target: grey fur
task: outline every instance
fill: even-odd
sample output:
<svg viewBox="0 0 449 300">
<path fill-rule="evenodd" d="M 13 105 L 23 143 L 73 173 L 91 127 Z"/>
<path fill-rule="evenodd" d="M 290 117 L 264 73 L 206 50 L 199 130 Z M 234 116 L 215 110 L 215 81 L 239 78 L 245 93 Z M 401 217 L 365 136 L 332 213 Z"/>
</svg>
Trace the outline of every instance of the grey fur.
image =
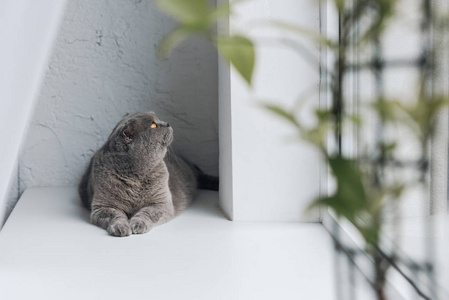
<svg viewBox="0 0 449 300">
<path fill-rule="evenodd" d="M 158 119 L 154 112 L 142 112 L 126 116 L 116 126 L 106 142 L 93 156 L 86 171 L 81 180 L 78 190 L 84 206 L 91 210 L 91 222 L 107 230 L 113 236 L 127 236 L 131 234 L 141 234 L 147 232 L 154 226 L 162 224 L 170 220 L 186 208 L 193 199 L 196 189 L 196 172 L 191 165 L 171 151 L 169 146 L 173 140 L 173 129 L 165 122 Z M 157 124 L 157 128 L 151 128 L 152 121 Z"/>
</svg>

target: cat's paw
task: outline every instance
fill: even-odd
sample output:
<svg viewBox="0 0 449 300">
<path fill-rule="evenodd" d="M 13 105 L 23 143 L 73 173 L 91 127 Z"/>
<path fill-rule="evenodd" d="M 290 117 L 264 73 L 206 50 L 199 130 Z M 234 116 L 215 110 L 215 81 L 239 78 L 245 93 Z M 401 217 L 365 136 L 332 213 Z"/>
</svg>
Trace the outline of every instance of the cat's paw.
<svg viewBox="0 0 449 300">
<path fill-rule="evenodd" d="M 153 225 L 150 221 L 142 219 L 143 218 L 132 218 L 130 221 L 130 226 L 133 234 L 142 234 L 147 232 L 151 229 Z"/>
<path fill-rule="evenodd" d="M 111 235 L 119 237 L 122 237 L 131 235 L 131 228 L 127 221 L 117 221 L 109 224 L 107 230 Z"/>
</svg>

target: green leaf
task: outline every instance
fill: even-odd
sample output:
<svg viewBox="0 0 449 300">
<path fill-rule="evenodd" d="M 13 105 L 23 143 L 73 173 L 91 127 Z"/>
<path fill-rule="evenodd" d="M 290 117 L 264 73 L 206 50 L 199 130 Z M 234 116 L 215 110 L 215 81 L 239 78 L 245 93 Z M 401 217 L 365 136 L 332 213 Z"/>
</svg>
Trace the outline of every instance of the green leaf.
<svg viewBox="0 0 449 300">
<path fill-rule="evenodd" d="M 212 12 L 210 16 L 211 20 L 215 20 L 220 18 L 221 17 L 225 17 L 231 15 L 231 5 L 228 3 L 222 3 L 217 5 L 216 9 Z"/>
<path fill-rule="evenodd" d="M 207 23 L 209 16 L 210 8 L 206 0 L 156 0 L 158 7 L 163 11 L 171 15 L 177 20 L 181 22 L 188 23 Z"/>
<path fill-rule="evenodd" d="M 217 48 L 222 54 L 236 69 L 247 82 L 251 86 L 253 72 L 255 63 L 255 51 L 254 46 L 252 41 L 245 37 L 237 35 L 233 36 L 219 36 L 217 40 Z"/>
<path fill-rule="evenodd" d="M 328 157 L 328 162 L 334 176 L 336 177 L 338 186 L 338 196 L 345 199 L 341 201 L 344 201 L 358 208 L 362 207 L 366 201 L 366 196 L 364 187 L 362 181 L 362 175 L 360 171 L 355 167 L 355 163 L 351 160 L 346 159 L 340 156 L 334 157 Z"/>
<path fill-rule="evenodd" d="M 315 200 L 309 207 L 309 209 L 314 209 L 323 205 L 333 210 L 337 215 L 338 216 L 343 216 L 347 215 L 347 206 L 336 197 L 334 196 L 329 196 L 331 197 L 326 197 Z"/>
<path fill-rule="evenodd" d="M 248 1 L 250 0 L 232 0 L 228 2 L 218 3 L 216 7 L 213 11 L 211 11 L 209 18 L 210 21 L 215 21 L 221 17 L 227 17 L 232 14 L 232 8 L 236 5 L 242 2 Z"/>
<path fill-rule="evenodd" d="M 382 201 L 382 197 L 374 193 L 370 198 L 366 192 L 362 180 L 363 174 L 356 166 L 354 161 L 338 156 L 334 157 L 327 157 L 328 163 L 337 182 L 337 189 L 335 194 L 331 196 L 318 199 L 313 202 L 309 208 L 312 209 L 323 205 L 333 210 L 339 218 L 345 218 L 355 226 L 368 244 L 377 244 L 380 235 L 379 214 Z"/>
<path fill-rule="evenodd" d="M 383 152 L 386 157 L 390 157 L 392 156 L 394 151 L 397 147 L 397 142 L 395 141 L 393 142 L 383 142 L 379 145 L 382 152 Z"/>
<path fill-rule="evenodd" d="M 381 97 L 381 98 L 376 99 L 376 100 L 373 104 L 372 102 L 372 107 L 377 113 L 381 118 L 387 121 L 394 121 L 398 120 L 397 111 L 398 101 L 394 101 L 386 99 Z"/>
<path fill-rule="evenodd" d="M 172 50 L 184 40 L 193 35 L 197 35 L 202 33 L 202 31 L 195 28 L 192 28 L 188 26 L 179 26 L 166 35 L 161 41 L 158 48 L 158 55 L 159 59 L 164 59 L 168 57 Z"/>
<path fill-rule="evenodd" d="M 361 172 L 356 168 L 354 162 L 340 156 L 336 156 L 334 157 L 327 157 L 328 163 L 337 182 L 337 189 L 335 194 L 328 198 L 319 199 L 312 205 L 323 204 L 335 210 L 337 214 L 346 218 L 349 220 L 354 220 L 356 212 L 367 207 L 367 196 L 363 185 Z"/>
<path fill-rule="evenodd" d="M 295 33 L 305 37 L 307 37 L 314 41 L 318 43 L 326 46 L 331 49 L 338 49 L 338 44 L 329 39 L 327 39 L 324 35 L 320 34 L 317 30 L 305 27 L 300 26 L 295 24 L 279 20 L 271 20 L 269 21 L 265 21 L 260 24 L 266 24 L 266 25 Z"/>
<path fill-rule="evenodd" d="M 357 126 L 361 126 L 363 123 L 361 116 L 354 114 L 350 114 L 352 115 L 344 115 L 345 119 L 346 118 L 353 123 L 353 124 Z"/>
<path fill-rule="evenodd" d="M 342 12 L 345 6 L 345 0 L 335 0 L 335 4 L 338 11 L 338 12 Z"/>
<path fill-rule="evenodd" d="M 329 123 L 327 122 L 321 122 L 316 126 L 310 129 L 308 129 L 302 130 L 301 134 L 303 139 L 307 141 L 321 149 L 324 152 L 326 152 L 326 138 L 329 128 Z"/>
<path fill-rule="evenodd" d="M 369 2 L 365 2 L 365 9 L 359 14 L 361 18 L 362 16 L 374 11 L 374 14 L 371 14 L 371 23 L 367 27 L 364 33 L 361 34 L 360 41 L 368 42 L 379 38 L 382 33 L 387 29 L 388 23 L 392 18 L 395 14 L 396 3 L 399 1 L 395 0 L 376 0 L 375 3 L 377 8 L 373 9 L 369 4 Z"/>
<path fill-rule="evenodd" d="M 417 125 L 419 133 L 417 132 L 418 136 L 424 135 L 427 133 L 431 133 L 434 123 L 436 117 L 440 110 L 449 104 L 449 100 L 446 96 L 442 95 L 437 95 L 430 99 L 427 99 L 421 96 L 418 100 L 417 103 L 411 106 L 407 106 L 401 103 L 396 103 L 397 107 L 401 109 L 409 118 L 409 124 L 413 129 L 413 125 Z"/>
<path fill-rule="evenodd" d="M 281 117 L 293 124 L 297 127 L 301 127 L 300 126 L 295 117 L 293 114 L 287 111 L 281 107 L 276 105 L 264 104 L 262 104 L 265 108 L 276 114 Z"/>
</svg>

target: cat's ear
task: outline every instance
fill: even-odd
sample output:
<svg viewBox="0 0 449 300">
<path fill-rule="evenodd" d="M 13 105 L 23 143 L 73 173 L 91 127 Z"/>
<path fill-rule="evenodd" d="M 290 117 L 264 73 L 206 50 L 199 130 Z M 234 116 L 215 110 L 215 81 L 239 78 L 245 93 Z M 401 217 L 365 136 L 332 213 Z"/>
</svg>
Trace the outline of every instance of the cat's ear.
<svg viewBox="0 0 449 300">
<path fill-rule="evenodd" d="M 125 143 L 131 143 L 135 136 L 136 136 L 136 132 L 135 131 L 132 127 L 128 125 L 124 130 L 123 129 L 122 135 L 124 139 Z"/>
</svg>

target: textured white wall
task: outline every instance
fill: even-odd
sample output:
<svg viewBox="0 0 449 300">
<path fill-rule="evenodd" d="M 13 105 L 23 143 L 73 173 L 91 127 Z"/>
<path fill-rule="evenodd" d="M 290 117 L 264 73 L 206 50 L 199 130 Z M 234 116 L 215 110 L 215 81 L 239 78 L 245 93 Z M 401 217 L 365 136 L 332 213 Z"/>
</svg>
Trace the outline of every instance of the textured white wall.
<svg viewBox="0 0 449 300">
<path fill-rule="evenodd" d="M 20 190 L 33 186 L 49 186 L 76 185 L 90 157 L 105 141 L 115 125 L 125 113 L 151 109 L 175 128 L 175 148 L 184 155 L 210 174 L 218 174 L 217 59 L 214 48 L 200 41 L 188 41 L 180 46 L 167 61 L 160 62 L 156 57 L 158 41 L 175 25 L 157 9 L 151 0 L 107 1 L 70 0 L 45 81 L 39 101 L 19 163 Z"/>
</svg>

